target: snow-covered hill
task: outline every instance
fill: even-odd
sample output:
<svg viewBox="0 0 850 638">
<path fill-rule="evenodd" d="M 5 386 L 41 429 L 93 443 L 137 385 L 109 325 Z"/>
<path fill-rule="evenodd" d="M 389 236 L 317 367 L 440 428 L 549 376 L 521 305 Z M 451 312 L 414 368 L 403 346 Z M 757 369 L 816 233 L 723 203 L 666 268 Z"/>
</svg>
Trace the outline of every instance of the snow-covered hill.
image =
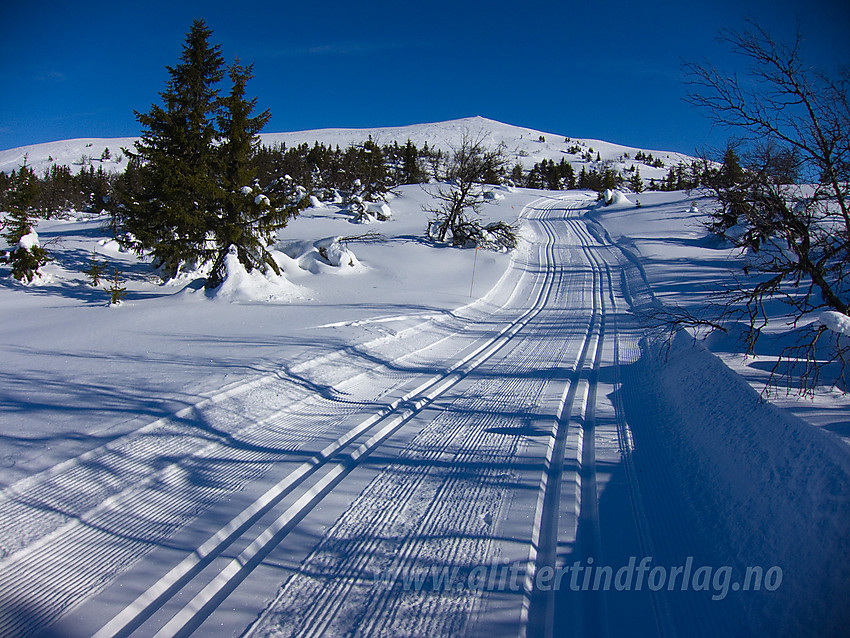
<svg viewBox="0 0 850 638">
<path fill-rule="evenodd" d="M 639 166 L 644 179 L 665 177 L 669 168 L 682 162 L 689 163 L 695 158 L 676 152 L 629 147 L 599 140 L 568 138 L 564 135 L 515 126 L 480 117 L 474 117 L 443 122 L 419 124 L 407 126 L 364 129 L 323 129 L 282 133 L 267 133 L 260 135 L 264 145 L 284 144 L 289 147 L 306 143 L 311 145 L 317 141 L 333 147 L 338 145 L 342 148 L 365 141 L 370 135 L 378 144 L 406 143 L 408 139 L 421 149 L 427 141 L 429 147 L 447 150 L 459 146 L 465 132 L 474 137 L 484 135 L 487 143 L 493 145 L 504 144 L 510 159 L 528 168 L 545 159 L 560 162 L 563 158 L 577 167 L 586 162 L 582 155 L 589 152 L 592 157 L 590 164 L 594 164 L 597 156 L 603 161 L 613 162 L 621 170 L 633 165 Z M 9 173 L 22 165 L 26 156 L 28 164 L 40 175 L 53 164 L 68 165 L 76 173 L 84 166 L 93 165 L 110 172 L 121 172 L 126 168 L 127 158 L 122 149 L 132 149 L 137 138 L 123 137 L 119 138 L 83 138 L 32 145 L 0 151 L 0 172 Z M 640 150 L 660 160 L 666 165 L 662 168 L 648 166 L 633 159 Z M 100 160 L 107 148 L 109 159 Z M 578 153 L 567 152 L 578 147 Z"/>
</svg>

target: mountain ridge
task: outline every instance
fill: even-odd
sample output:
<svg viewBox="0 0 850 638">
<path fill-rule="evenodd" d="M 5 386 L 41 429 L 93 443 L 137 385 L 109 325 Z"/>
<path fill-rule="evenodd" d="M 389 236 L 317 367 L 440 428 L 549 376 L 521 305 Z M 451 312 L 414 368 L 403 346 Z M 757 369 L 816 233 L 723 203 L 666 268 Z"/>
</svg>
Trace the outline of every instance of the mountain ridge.
<svg viewBox="0 0 850 638">
<path fill-rule="evenodd" d="M 464 133 L 474 138 L 482 136 L 486 142 L 496 145 L 504 143 L 510 163 L 520 163 L 526 169 L 543 160 L 559 161 L 563 159 L 577 167 L 583 164 L 594 165 L 598 156 L 600 162 L 615 162 L 621 170 L 637 165 L 645 178 L 663 178 L 670 167 L 693 161 L 694 157 L 678 152 L 634 147 L 588 138 L 572 138 L 559 134 L 504 123 L 480 116 L 452 120 L 390 127 L 313 129 L 300 131 L 259 134 L 263 145 L 284 144 L 289 147 L 306 143 L 312 145 L 317 142 L 343 148 L 364 142 L 370 136 L 379 144 L 406 143 L 408 139 L 420 148 L 427 142 L 430 147 L 448 151 L 459 146 Z M 123 172 L 128 161 L 121 149 L 131 148 L 138 137 L 118 137 L 114 138 L 78 138 L 29 145 L 0 151 L 0 172 L 11 173 L 25 162 L 40 175 L 54 164 L 69 166 L 75 173 L 87 166 L 101 167 L 108 172 Z M 651 167 L 633 159 L 638 151 L 649 153 L 664 163 L 664 167 Z M 102 159 L 105 149 L 109 150 L 109 159 Z M 580 154 L 567 152 L 577 148 L 581 150 Z"/>
</svg>

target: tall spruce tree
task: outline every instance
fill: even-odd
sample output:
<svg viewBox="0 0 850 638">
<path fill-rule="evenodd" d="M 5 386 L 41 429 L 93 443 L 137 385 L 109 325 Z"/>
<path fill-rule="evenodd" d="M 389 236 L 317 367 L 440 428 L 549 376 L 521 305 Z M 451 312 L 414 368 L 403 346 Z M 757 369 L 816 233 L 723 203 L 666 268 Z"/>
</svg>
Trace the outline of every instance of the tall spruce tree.
<svg viewBox="0 0 850 638">
<path fill-rule="evenodd" d="M 138 190 L 126 205 L 125 227 L 132 235 L 131 245 L 138 252 L 149 252 L 156 266 L 162 266 L 167 277 L 175 275 L 183 264 L 195 264 L 204 257 L 206 238 L 211 225 L 210 218 L 217 216 L 220 186 L 217 179 L 220 156 L 214 144 L 217 140 L 216 113 L 219 106 L 217 84 L 224 76 L 224 65 L 219 46 L 210 44 L 211 31 L 202 20 L 196 20 L 187 34 L 179 64 L 167 68 L 170 77 L 165 90 L 161 93 L 162 105 L 153 104 L 147 113 L 135 115 L 144 129 L 134 155 L 139 160 Z"/>
</svg>

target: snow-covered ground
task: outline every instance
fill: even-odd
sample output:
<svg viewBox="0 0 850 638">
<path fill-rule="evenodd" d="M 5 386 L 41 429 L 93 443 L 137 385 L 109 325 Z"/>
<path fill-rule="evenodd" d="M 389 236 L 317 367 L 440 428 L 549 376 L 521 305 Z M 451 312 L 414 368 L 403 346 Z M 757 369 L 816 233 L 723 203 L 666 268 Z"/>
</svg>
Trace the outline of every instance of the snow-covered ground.
<svg viewBox="0 0 850 638">
<path fill-rule="evenodd" d="M 115 636 L 497 635 L 502 636 L 843 635 L 850 613 L 844 597 L 850 582 L 850 447 L 835 434 L 848 434 L 850 408 L 837 394 L 773 405 L 758 398 L 764 367 L 734 355 L 731 341 L 710 341 L 720 357 L 685 337 L 674 342 L 667 359 L 655 356 L 633 311 L 653 298 L 682 305 L 697 304 L 734 258 L 727 249 L 706 239 L 687 193 L 640 194 L 641 208 L 622 200 L 600 209 L 593 195 L 504 189 L 484 208 L 488 218 L 519 222 L 524 240 L 513 254 L 435 247 L 423 239 L 429 190 L 409 185 L 391 203 L 391 221 L 357 225 L 334 206 L 310 208 L 279 234 L 275 255 L 285 272 L 281 279 L 231 270 L 226 288 L 210 295 L 189 275 L 163 287 L 149 265 L 118 249 L 97 216 L 41 222 L 37 234 L 55 257 L 36 286 L 0 278 L 0 420 L 0 635 Z M 83 275 L 93 250 L 126 278 L 127 301 L 117 307 Z"/>
<path fill-rule="evenodd" d="M 519 163 L 527 169 L 545 159 L 558 163 L 563 159 L 574 166 L 577 174 L 582 165 L 599 169 L 602 163 L 607 162 L 620 171 L 633 167 L 638 167 L 644 179 L 664 179 L 670 168 L 682 163 L 689 165 L 694 158 L 681 153 L 629 147 L 593 139 L 575 139 L 556 134 L 510 125 L 480 117 L 472 117 L 452 121 L 370 129 L 324 129 L 294 132 L 260 134 L 263 145 L 284 145 L 288 148 L 306 143 L 311 146 L 318 141 L 331 148 L 362 144 L 370 136 L 379 145 L 390 145 L 396 142 L 403 147 L 409 139 L 421 150 L 427 142 L 429 148 L 449 151 L 459 147 L 465 134 L 475 139 L 483 136 L 486 143 L 495 146 L 503 144 L 505 153 L 511 164 Z M 107 172 L 123 172 L 128 164 L 125 149 L 134 150 L 135 138 L 88 138 L 45 143 L 0 151 L 0 172 L 10 173 L 20 167 L 25 160 L 40 175 L 54 164 L 69 166 L 74 174 L 87 167 L 102 168 Z M 652 154 L 653 158 L 663 162 L 663 167 L 650 166 L 634 159 L 640 151 Z M 109 159 L 101 159 L 107 150 Z"/>
</svg>

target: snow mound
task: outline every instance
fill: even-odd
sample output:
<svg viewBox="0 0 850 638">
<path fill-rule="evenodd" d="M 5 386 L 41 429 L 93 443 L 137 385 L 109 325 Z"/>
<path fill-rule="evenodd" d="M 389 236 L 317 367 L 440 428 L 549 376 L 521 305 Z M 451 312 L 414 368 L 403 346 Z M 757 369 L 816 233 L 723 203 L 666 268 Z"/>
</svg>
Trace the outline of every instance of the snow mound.
<svg viewBox="0 0 850 638">
<path fill-rule="evenodd" d="M 846 335 L 850 335 L 850 317 L 842 313 L 835 311 L 825 311 L 819 317 L 818 322 L 822 325 L 835 332 Z"/>
<path fill-rule="evenodd" d="M 300 270 L 316 274 L 328 273 L 343 274 L 362 271 L 363 267 L 352 251 L 346 245 L 338 235 L 321 239 L 315 242 L 303 241 L 295 241 L 281 248 L 286 258 L 295 263 Z"/>
<path fill-rule="evenodd" d="M 340 237 L 333 237 L 320 240 L 314 244 L 319 254 L 330 264 L 335 267 L 344 267 L 342 266 L 356 267 L 359 263 L 355 255 L 345 246 L 340 241 Z"/>
<path fill-rule="evenodd" d="M 850 564 L 835 557 L 850 555 L 850 514 L 846 506 L 847 487 L 850 482 L 850 456 L 846 447 L 830 435 L 762 400 L 755 389 L 684 331 L 676 336 L 662 365 L 658 365 L 658 352 L 646 349 L 635 370 L 629 371 L 624 392 L 627 404 L 645 409 L 647 392 L 658 412 L 636 425 L 636 436 L 640 441 L 651 427 L 671 455 L 674 478 L 691 496 L 690 505 L 702 512 L 705 521 L 714 520 L 712 533 L 718 538 L 735 539 L 729 550 L 739 565 L 780 565 L 786 576 L 780 592 L 763 599 L 762 617 L 787 628 L 786 635 L 842 635 L 834 626 L 823 632 L 841 616 L 834 611 L 845 606 L 846 585 L 850 580 Z"/>
<path fill-rule="evenodd" d="M 634 205 L 626 196 L 625 194 L 618 190 L 606 189 L 602 194 L 602 202 L 604 206 L 609 207 L 618 208 L 633 207 Z"/>
<path fill-rule="evenodd" d="M 379 221 L 386 221 L 392 218 L 392 211 L 390 207 L 387 203 L 379 202 L 380 203 L 370 202 L 366 202 L 366 213 L 371 216 L 375 217 Z"/>
<path fill-rule="evenodd" d="M 225 278 L 221 285 L 210 294 L 213 299 L 231 302 L 272 301 L 288 301 L 292 299 L 302 297 L 300 287 L 292 283 L 283 275 L 277 275 L 273 272 L 264 273 L 257 269 L 248 272 L 238 259 L 235 249 L 231 250 L 225 258 Z"/>
</svg>

